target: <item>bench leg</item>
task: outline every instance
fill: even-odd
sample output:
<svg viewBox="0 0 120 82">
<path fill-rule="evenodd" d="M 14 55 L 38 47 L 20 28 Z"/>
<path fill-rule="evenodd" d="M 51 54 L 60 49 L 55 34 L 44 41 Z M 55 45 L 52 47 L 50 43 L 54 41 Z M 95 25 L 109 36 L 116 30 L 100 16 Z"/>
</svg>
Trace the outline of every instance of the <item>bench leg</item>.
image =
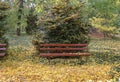
<svg viewBox="0 0 120 82">
<path fill-rule="evenodd" d="M 66 65 L 66 59 L 62 60 L 64 61 L 64 65 Z"/>
<path fill-rule="evenodd" d="M 50 63 L 50 58 L 47 58 L 48 62 L 49 65 Z"/>
<path fill-rule="evenodd" d="M 86 64 L 88 61 L 88 57 L 86 57 Z"/>
<path fill-rule="evenodd" d="M 79 57 L 78 60 L 78 64 L 80 64 L 81 66 L 82 62 L 82 57 Z"/>
</svg>

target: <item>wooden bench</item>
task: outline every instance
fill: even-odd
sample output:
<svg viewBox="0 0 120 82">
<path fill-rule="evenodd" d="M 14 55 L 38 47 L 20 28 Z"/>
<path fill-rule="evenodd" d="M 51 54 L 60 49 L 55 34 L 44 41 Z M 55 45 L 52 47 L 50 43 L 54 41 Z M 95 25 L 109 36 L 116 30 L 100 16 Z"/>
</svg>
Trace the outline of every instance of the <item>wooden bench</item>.
<svg viewBox="0 0 120 82">
<path fill-rule="evenodd" d="M 69 57 L 84 56 L 88 56 L 91 54 L 89 53 L 87 48 L 88 44 L 40 44 L 40 56 L 43 57 L 47 57 L 45 58 L 50 57 Z"/>
<path fill-rule="evenodd" d="M 7 48 L 6 49 L 7 44 L 0 44 L 0 57 L 1 57 L 5 56 Z"/>
</svg>

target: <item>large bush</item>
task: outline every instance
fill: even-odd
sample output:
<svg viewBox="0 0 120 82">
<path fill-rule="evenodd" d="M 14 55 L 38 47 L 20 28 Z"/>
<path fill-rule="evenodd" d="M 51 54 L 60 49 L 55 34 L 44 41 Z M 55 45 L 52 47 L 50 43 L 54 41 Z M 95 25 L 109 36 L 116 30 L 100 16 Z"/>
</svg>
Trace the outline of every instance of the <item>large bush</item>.
<svg viewBox="0 0 120 82">
<path fill-rule="evenodd" d="M 6 23 L 5 19 L 7 15 L 7 13 L 5 12 L 8 8 L 9 9 L 10 6 L 6 3 L 0 2 L 0 43 L 7 43 L 7 39 L 4 37 L 4 35 L 6 32 L 7 28 L 5 27 Z"/>
<path fill-rule="evenodd" d="M 37 34 L 36 32 L 35 39 L 33 40 L 35 43 L 39 43 L 40 42 L 40 38 L 42 39 L 44 43 L 87 43 L 89 42 L 88 31 L 88 27 L 89 25 L 87 15 L 85 9 L 85 4 L 83 3 L 77 2 L 77 4 L 72 4 L 71 0 L 67 0 L 62 3 L 59 3 L 55 5 L 49 10 L 47 12 L 43 17 L 42 15 L 38 22 L 39 27 L 38 32 Z"/>
</svg>

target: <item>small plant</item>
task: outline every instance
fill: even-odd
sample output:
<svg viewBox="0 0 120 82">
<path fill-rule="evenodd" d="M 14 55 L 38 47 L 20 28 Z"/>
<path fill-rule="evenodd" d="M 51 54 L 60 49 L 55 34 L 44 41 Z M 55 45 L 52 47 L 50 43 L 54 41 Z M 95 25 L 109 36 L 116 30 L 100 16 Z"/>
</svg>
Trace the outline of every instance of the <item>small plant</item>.
<svg viewBox="0 0 120 82">
<path fill-rule="evenodd" d="M 110 74 L 111 78 L 113 78 L 117 80 L 119 80 L 120 74 L 120 64 L 119 63 L 115 65 L 111 68 Z"/>
</svg>

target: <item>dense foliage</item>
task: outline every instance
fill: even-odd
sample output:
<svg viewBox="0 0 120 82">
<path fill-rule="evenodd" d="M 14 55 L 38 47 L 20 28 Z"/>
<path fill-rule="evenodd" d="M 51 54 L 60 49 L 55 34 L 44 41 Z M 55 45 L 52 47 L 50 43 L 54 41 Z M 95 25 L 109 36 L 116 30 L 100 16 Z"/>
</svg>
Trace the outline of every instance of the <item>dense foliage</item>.
<svg viewBox="0 0 120 82">
<path fill-rule="evenodd" d="M 89 18 L 90 16 L 91 22 L 93 27 L 98 29 L 100 32 L 104 33 L 105 38 L 106 37 L 109 37 L 110 35 L 110 37 L 114 35 L 115 34 L 120 32 L 119 25 L 120 27 L 119 22 L 119 15 L 120 1 L 118 0 L 89 0 L 88 10 L 90 11 Z"/>
<path fill-rule="evenodd" d="M 4 35 L 6 32 L 7 28 L 5 27 L 6 23 L 5 19 L 7 15 L 7 13 L 5 11 L 11 7 L 6 3 L 4 3 L 0 2 L 0 43 L 6 43 L 7 41 L 5 37 L 4 39 Z"/>
<path fill-rule="evenodd" d="M 38 24 L 40 28 L 43 32 L 44 38 L 42 38 L 45 43 L 74 43 L 88 43 L 89 41 L 88 33 L 88 29 L 89 25 L 87 17 L 85 10 L 85 4 L 83 3 L 79 3 L 79 5 L 74 5 L 70 4 L 70 0 L 69 0 L 64 3 L 60 3 L 55 5 L 49 10 L 48 10 L 46 14 L 39 19 Z M 40 35 L 39 39 L 41 37 Z M 38 36 L 38 33 L 37 34 Z"/>
<path fill-rule="evenodd" d="M 34 14 L 34 8 L 31 8 L 31 9 L 28 16 L 27 15 L 27 20 L 26 33 L 29 34 L 33 34 L 35 31 L 37 26 L 36 22 L 37 20 L 37 16 L 38 15 Z"/>
</svg>

